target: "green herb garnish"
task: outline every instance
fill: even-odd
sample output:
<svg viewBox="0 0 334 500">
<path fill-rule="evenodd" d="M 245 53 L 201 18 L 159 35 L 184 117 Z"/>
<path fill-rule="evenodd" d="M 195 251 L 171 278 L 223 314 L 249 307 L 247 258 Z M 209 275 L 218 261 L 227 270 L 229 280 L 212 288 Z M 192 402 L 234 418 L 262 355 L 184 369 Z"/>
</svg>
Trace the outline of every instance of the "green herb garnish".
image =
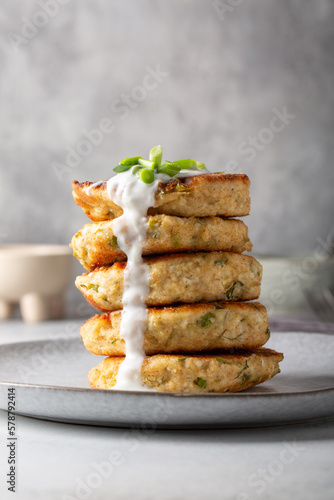
<svg viewBox="0 0 334 500">
<path fill-rule="evenodd" d="M 138 161 L 138 163 L 144 167 L 153 171 L 154 171 L 157 166 L 155 162 L 147 160 L 140 158 Z"/>
<path fill-rule="evenodd" d="M 206 328 L 210 326 L 213 322 L 213 321 L 216 317 L 213 313 L 209 312 L 197 320 L 197 322 L 201 327 Z"/>
<path fill-rule="evenodd" d="M 242 385 L 249 381 L 252 377 L 252 375 L 250 374 L 245 374 L 247 373 L 243 374 L 243 376 L 242 376 L 240 385 Z"/>
<path fill-rule="evenodd" d="M 241 286 L 244 286 L 243 282 L 237 281 L 227 290 L 226 295 L 227 299 L 232 299 L 234 294 L 235 289 L 238 284 Z"/>
<path fill-rule="evenodd" d="M 152 217 L 148 219 L 148 228 L 153 231 L 155 231 L 159 228 L 161 224 L 159 220 L 157 220 Z"/>
<path fill-rule="evenodd" d="M 181 171 L 181 167 L 175 163 L 168 161 L 164 161 L 158 169 L 158 173 L 162 173 L 170 176 L 171 177 L 175 176 L 176 175 Z"/>
<path fill-rule="evenodd" d="M 116 236 L 112 236 L 111 240 L 110 241 L 110 245 L 116 248 L 118 248 L 117 236 L 116 238 Z"/>
<path fill-rule="evenodd" d="M 174 248 L 181 248 L 182 246 L 181 238 L 180 237 L 179 233 L 176 233 L 172 235 L 172 243 Z"/>
<path fill-rule="evenodd" d="M 183 160 L 180 160 L 173 162 L 177 165 L 183 169 L 188 169 L 193 170 L 191 169 L 196 169 L 196 164 L 197 162 L 193 159 L 187 159 Z"/>
<path fill-rule="evenodd" d="M 134 156 L 136 157 L 131 157 L 123 159 L 120 163 L 120 165 L 128 166 L 130 167 L 138 164 L 139 162 L 142 158 L 141 156 Z"/>
<path fill-rule="evenodd" d="M 159 145 L 151 149 L 149 155 L 149 160 L 157 165 L 158 169 L 160 167 L 162 160 L 163 148 Z"/>
<path fill-rule="evenodd" d="M 170 341 L 174 338 L 175 334 L 174 330 L 173 330 L 168 337 L 165 343 L 165 346 L 169 345 Z"/>
<path fill-rule="evenodd" d="M 224 258 L 217 260 L 214 261 L 214 263 L 215 265 L 220 264 L 224 265 L 227 261 L 228 260 L 227 257 L 224 257 Z"/>
<path fill-rule="evenodd" d="M 142 168 L 137 174 L 138 178 L 143 182 L 147 184 L 150 184 L 155 181 L 153 180 L 155 179 L 153 171 L 145 168 Z"/>
<path fill-rule="evenodd" d="M 180 192 L 188 192 L 192 189 L 190 187 L 185 185 L 178 181 L 176 185 L 173 190 L 173 191 Z"/>
<path fill-rule="evenodd" d="M 247 361 L 246 362 L 244 366 L 239 372 L 235 378 L 236 379 L 248 368 L 249 368 Z"/>
<path fill-rule="evenodd" d="M 199 377 L 198 376 L 196 380 L 194 380 L 194 382 L 195 384 L 202 388 L 206 388 L 207 384 L 206 380 L 203 379 Z"/>
<path fill-rule="evenodd" d="M 122 173 L 129 170 L 131 168 L 131 164 L 130 166 L 120 164 L 114 168 L 113 171 L 117 173 Z"/>
<path fill-rule="evenodd" d="M 157 239 L 159 238 L 159 234 L 160 222 L 155 220 L 152 217 L 148 222 L 148 230 L 147 232 L 148 236 L 155 238 L 153 239 Z"/>
<path fill-rule="evenodd" d="M 99 285 L 94 284 L 90 284 L 88 287 L 88 289 L 92 289 L 96 292 L 98 292 L 99 288 Z"/>
<path fill-rule="evenodd" d="M 163 151 L 162 147 L 159 145 L 151 149 L 150 151 L 148 160 L 140 156 L 129 157 L 122 160 L 113 170 L 116 173 L 122 173 L 132 169 L 132 173 L 138 177 L 143 183 L 150 184 L 155 180 L 155 173 L 162 173 L 170 177 L 174 177 L 182 170 L 194 170 L 205 171 L 206 169 L 205 164 L 192 159 L 185 159 L 172 162 L 170 161 L 162 161 L 162 157 Z M 176 186 L 175 190 L 185 191 L 189 190 L 189 187 Z M 147 173 L 148 171 L 152 173 Z"/>
<path fill-rule="evenodd" d="M 231 340 L 235 340 L 242 336 L 244 334 L 242 333 L 241 333 L 235 337 L 228 337 L 224 334 L 228 331 L 227 329 L 220 335 L 226 339 Z"/>
</svg>

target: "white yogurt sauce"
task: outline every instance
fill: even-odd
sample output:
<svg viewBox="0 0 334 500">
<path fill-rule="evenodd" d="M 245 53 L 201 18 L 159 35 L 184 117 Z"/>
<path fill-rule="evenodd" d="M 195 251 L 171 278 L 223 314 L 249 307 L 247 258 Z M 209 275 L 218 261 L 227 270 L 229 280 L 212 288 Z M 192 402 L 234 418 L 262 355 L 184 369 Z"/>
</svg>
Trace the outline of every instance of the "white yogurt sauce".
<svg viewBox="0 0 334 500">
<path fill-rule="evenodd" d="M 154 206 L 155 195 L 160 180 L 166 181 L 167 176 L 156 175 L 153 183 L 145 184 L 132 174 L 132 168 L 111 178 L 107 183 L 107 192 L 112 201 L 123 209 L 123 215 L 113 220 L 113 232 L 120 248 L 127 256 L 127 264 L 124 274 L 124 290 L 122 302 L 123 306 L 120 334 L 126 343 L 126 357 L 120 367 L 117 378 L 117 382 L 114 388 L 121 390 L 143 390 L 143 386 L 140 380 L 141 368 L 145 354 L 143 348 L 143 336 L 147 319 L 147 311 L 145 303 L 149 292 L 149 268 L 142 258 L 142 248 L 147 230 L 147 214 L 148 208 Z"/>
<path fill-rule="evenodd" d="M 201 175 L 203 175 L 207 173 L 209 173 L 210 172 L 206 170 L 202 171 L 195 170 L 193 171 L 189 170 L 185 170 L 183 169 L 177 174 L 172 178 L 191 177 Z M 101 180 L 96 182 L 92 184 L 86 188 L 86 194 L 89 195 L 91 194 L 91 190 L 96 187 L 97 187 L 101 185 L 106 181 Z M 155 173 L 155 178 L 161 181 L 167 182 L 172 179 L 168 176 L 163 174 L 159 174 Z M 118 173 L 113 179 L 119 175 Z"/>
<path fill-rule="evenodd" d="M 147 212 L 149 208 L 154 206 L 156 192 L 160 181 L 167 182 L 172 179 L 168 175 L 155 173 L 154 183 L 146 184 L 133 175 L 131 170 L 117 174 L 107 182 L 107 192 L 112 201 L 123 209 L 123 215 L 113 220 L 113 232 L 117 239 L 118 245 L 127 256 L 127 264 L 124 274 L 124 290 L 122 302 L 123 306 L 120 333 L 126 344 L 126 357 L 120 367 L 117 377 L 117 382 L 113 389 L 122 390 L 150 390 L 141 383 L 141 368 L 145 355 L 143 347 L 144 334 L 147 318 L 146 300 L 149 293 L 149 268 L 142 258 L 142 249 L 147 231 Z M 182 170 L 174 177 L 182 177 L 200 175 L 208 172 Z M 100 185 L 102 180 L 90 186 L 87 190 L 88 195 L 93 187 Z"/>
<path fill-rule="evenodd" d="M 179 173 L 174 176 L 173 178 L 180 178 L 197 176 L 206 174 L 211 173 L 207 170 L 200 171 L 198 170 L 186 170 L 182 169 Z M 171 179 L 169 176 L 169 180 Z"/>
<path fill-rule="evenodd" d="M 105 182 L 103 181 L 100 181 L 96 182 L 92 184 L 86 188 L 86 194 L 89 195 L 90 195 L 92 189 L 95 187 L 99 186 Z"/>
</svg>

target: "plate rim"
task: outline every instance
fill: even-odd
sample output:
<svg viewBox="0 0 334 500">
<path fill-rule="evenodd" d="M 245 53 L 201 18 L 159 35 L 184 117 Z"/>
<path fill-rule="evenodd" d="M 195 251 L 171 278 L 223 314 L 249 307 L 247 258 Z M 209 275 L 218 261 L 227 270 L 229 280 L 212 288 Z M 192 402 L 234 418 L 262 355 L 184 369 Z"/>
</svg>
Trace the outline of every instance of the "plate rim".
<svg viewBox="0 0 334 500">
<path fill-rule="evenodd" d="M 35 389 L 60 391 L 69 392 L 76 392 L 99 393 L 101 394 L 110 393 L 117 395 L 129 395 L 133 396 L 142 395 L 156 397 L 177 397 L 196 398 L 205 397 L 218 398 L 225 397 L 229 398 L 238 397 L 274 397 L 295 396 L 320 393 L 334 391 L 334 385 L 330 387 L 317 389 L 311 389 L 303 391 L 298 390 L 294 391 L 270 393 L 271 392 L 247 392 L 247 390 L 236 392 L 214 393 L 191 393 L 142 390 L 144 391 L 130 391 L 111 389 L 99 389 L 88 387 L 71 387 L 40 384 L 35 384 L 23 382 L 9 382 L 4 380 L 0 380 L 0 387 L 15 387 Z M 8 342 L 0 345 L 2 348 L 7 347 L 21 345 L 21 346 L 34 344 L 32 345 L 60 340 L 65 340 L 61 336 L 58 340 L 56 336 L 55 338 L 46 338 L 15 342 Z M 329 335 L 328 333 L 322 332 L 285 332 L 272 332 L 279 334 L 301 333 L 307 335 Z M 78 336 L 72 336 L 65 339 L 67 341 L 79 341 Z"/>
<path fill-rule="evenodd" d="M 20 382 L 14 382 L 0 381 L 0 386 L 13 387 L 18 387 L 34 389 L 50 390 L 72 392 L 102 393 L 104 394 L 108 393 L 120 395 L 128 395 L 135 396 L 140 395 L 157 396 L 188 397 L 186 398 L 192 397 L 196 398 L 201 397 L 211 397 L 216 398 L 223 397 L 273 397 L 294 396 L 311 394 L 334 391 L 334 386 L 332 387 L 293 392 L 284 392 L 270 393 L 254 392 L 250 393 L 245 391 L 218 393 L 186 393 L 178 392 L 156 391 L 130 391 L 107 389 L 84 388 L 78 387 L 71 387 L 57 386 L 38 384 L 32 384 Z"/>
</svg>

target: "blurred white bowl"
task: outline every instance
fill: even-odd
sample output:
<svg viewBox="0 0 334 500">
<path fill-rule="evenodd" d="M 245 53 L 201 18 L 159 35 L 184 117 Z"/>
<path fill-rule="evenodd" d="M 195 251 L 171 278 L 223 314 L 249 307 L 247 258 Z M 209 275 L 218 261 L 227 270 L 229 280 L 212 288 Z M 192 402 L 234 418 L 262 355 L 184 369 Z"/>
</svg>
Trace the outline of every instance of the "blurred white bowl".
<svg viewBox="0 0 334 500">
<path fill-rule="evenodd" d="M 63 245 L 26 244 L 22 245 L 0 245 L 0 319 L 8 318 L 11 314 L 13 304 L 19 302 L 23 319 L 27 322 L 33 322 L 62 317 L 64 304 L 63 295 L 73 278 L 73 256 L 70 248 Z"/>
</svg>

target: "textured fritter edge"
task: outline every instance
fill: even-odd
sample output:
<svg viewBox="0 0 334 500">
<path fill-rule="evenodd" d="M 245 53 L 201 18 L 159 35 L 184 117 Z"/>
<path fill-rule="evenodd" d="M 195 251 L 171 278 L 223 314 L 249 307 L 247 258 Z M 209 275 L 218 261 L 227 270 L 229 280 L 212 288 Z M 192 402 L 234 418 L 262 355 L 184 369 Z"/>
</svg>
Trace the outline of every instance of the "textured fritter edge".
<svg viewBox="0 0 334 500">
<path fill-rule="evenodd" d="M 283 360 L 283 354 L 270 349 L 262 348 L 259 349 L 229 352 L 220 351 L 214 354 L 195 354 L 191 355 L 183 353 L 172 355 L 163 354 L 145 357 L 142 367 L 141 376 L 143 384 L 150 388 L 165 392 L 205 393 L 210 392 L 239 392 L 269 380 L 279 372 L 279 362 Z M 124 357 L 108 357 L 96 367 L 90 370 L 88 377 L 91 387 L 99 389 L 112 389 L 115 384 L 119 367 L 123 361 Z"/>
<path fill-rule="evenodd" d="M 202 213 L 197 215 L 201 216 L 218 215 L 232 217 L 239 217 L 248 215 L 250 210 L 250 202 L 249 191 L 250 181 L 247 175 L 243 174 L 219 173 L 211 173 L 177 179 L 172 179 L 166 183 L 160 182 L 158 186 L 154 207 L 148 211 L 148 214 L 153 215 L 157 213 L 165 213 L 170 215 L 193 216 L 198 214 L 179 214 L 173 211 L 171 213 L 172 204 L 185 197 L 198 193 L 202 190 L 205 191 L 205 186 L 210 189 L 210 184 L 219 183 L 230 186 L 234 183 L 240 183 L 245 188 L 247 193 L 244 199 L 239 202 L 242 207 L 234 213 Z M 95 221 L 100 221 L 113 219 L 122 215 L 122 209 L 115 204 L 107 195 L 107 180 L 92 188 L 88 196 L 86 190 L 92 186 L 93 182 L 88 181 L 80 183 L 76 180 L 72 182 L 73 193 L 73 197 L 77 205 L 81 207 L 89 218 Z M 166 207 L 166 213 L 162 207 Z"/>
<path fill-rule="evenodd" d="M 144 352 L 148 355 L 160 353 L 171 353 L 180 351 L 189 352 L 236 348 L 242 349 L 262 347 L 271 338 L 266 309 L 260 302 L 237 303 L 221 302 L 189 304 L 171 307 L 152 307 L 147 309 L 147 321 L 144 333 Z M 120 336 L 121 310 L 92 317 L 83 324 L 80 331 L 82 340 L 86 348 L 94 354 L 108 356 L 125 356 L 125 342 Z"/>
<path fill-rule="evenodd" d="M 220 217 L 181 217 L 158 214 L 147 218 L 147 233 L 142 252 L 146 256 L 155 254 L 178 253 L 182 252 L 187 253 L 217 251 L 223 251 L 239 253 L 252 250 L 252 244 L 248 235 L 248 228 L 243 221 L 236 219 L 227 219 Z M 80 262 L 86 270 L 91 271 L 98 267 L 111 265 L 117 261 L 126 261 L 126 255 L 118 246 L 117 239 L 113 232 L 113 220 L 87 223 L 73 237 L 70 245 L 73 250 L 73 254 Z"/>
<path fill-rule="evenodd" d="M 253 257 L 240 254 L 225 252 L 200 253 L 190 254 L 175 254 L 147 257 L 143 259 L 150 267 L 150 274 L 155 275 L 155 279 L 150 277 L 150 292 L 145 304 L 152 306 L 180 303 L 213 302 L 218 300 L 225 301 L 255 300 L 259 298 L 262 275 L 262 265 Z M 170 278 L 173 266 L 169 266 L 167 274 L 163 268 L 163 264 L 174 263 L 174 268 L 178 266 L 178 273 L 183 272 L 184 266 L 191 265 L 194 273 L 203 270 L 200 260 L 206 261 L 203 265 L 207 271 L 204 275 L 208 281 L 208 271 L 212 272 L 213 267 L 206 267 L 212 265 L 211 259 L 216 259 L 215 264 L 221 262 L 224 267 L 224 259 L 238 260 L 238 266 L 248 265 L 250 270 L 244 269 L 248 281 L 244 283 L 237 280 L 232 281 L 228 286 L 222 285 L 222 292 L 213 295 L 206 286 L 200 287 L 201 293 L 194 297 L 195 289 L 191 289 L 189 282 L 186 290 L 184 282 L 179 289 L 173 280 L 171 282 L 175 288 L 165 300 L 161 298 L 162 292 L 160 288 L 163 279 L 165 288 Z M 126 267 L 126 262 L 116 262 L 110 267 L 101 267 L 90 273 L 86 273 L 77 277 L 75 284 L 89 303 L 102 312 L 122 309 L 123 279 L 123 272 Z M 95 276 L 97 284 L 92 284 L 88 281 Z M 104 284 L 112 287 L 112 291 L 106 290 Z M 236 261 L 230 269 L 235 270 Z M 232 288 L 233 293 L 229 293 Z M 153 267 L 156 262 L 157 266 Z"/>
</svg>

